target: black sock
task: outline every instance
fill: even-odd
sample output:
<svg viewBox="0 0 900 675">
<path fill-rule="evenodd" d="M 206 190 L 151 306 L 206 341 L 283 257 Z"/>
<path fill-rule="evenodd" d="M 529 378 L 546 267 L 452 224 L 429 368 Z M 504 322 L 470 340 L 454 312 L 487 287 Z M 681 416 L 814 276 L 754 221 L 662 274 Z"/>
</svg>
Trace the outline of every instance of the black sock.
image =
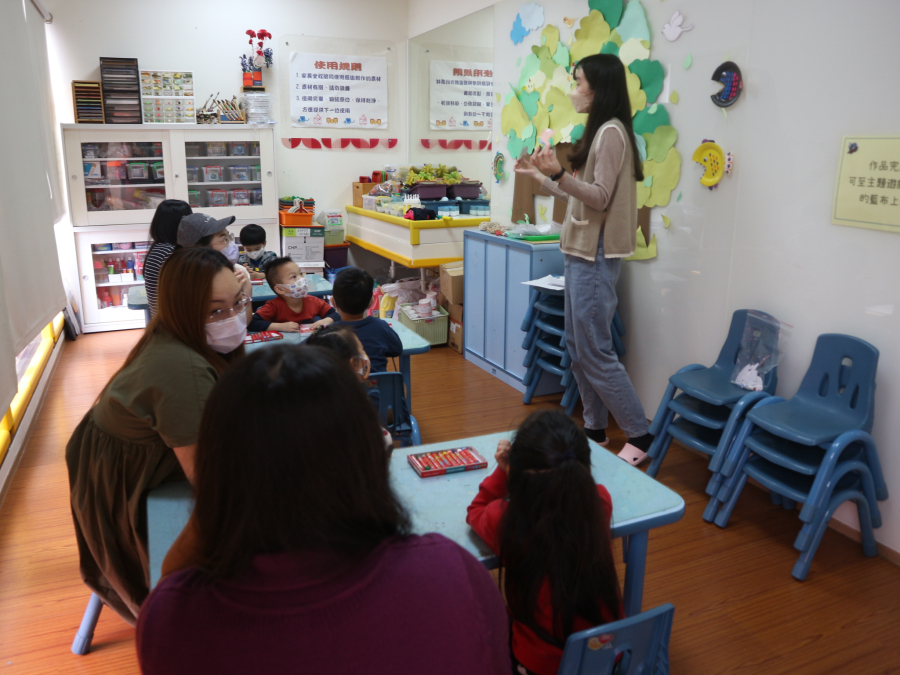
<svg viewBox="0 0 900 675">
<path fill-rule="evenodd" d="M 601 444 L 607 441 L 607 437 L 604 429 L 589 429 L 585 427 L 584 430 L 585 434 L 589 439 L 594 441 L 599 444 Z"/>
<path fill-rule="evenodd" d="M 647 433 L 638 437 L 628 439 L 628 443 L 636 447 L 640 450 L 644 452 L 648 451 L 655 437 L 651 433 Z"/>
</svg>

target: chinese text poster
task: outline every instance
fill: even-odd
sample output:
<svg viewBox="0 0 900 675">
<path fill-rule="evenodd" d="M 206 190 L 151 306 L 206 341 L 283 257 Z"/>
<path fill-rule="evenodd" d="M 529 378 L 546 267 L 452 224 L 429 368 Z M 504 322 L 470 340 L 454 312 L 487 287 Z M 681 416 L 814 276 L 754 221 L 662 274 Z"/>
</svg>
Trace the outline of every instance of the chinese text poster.
<svg viewBox="0 0 900 675">
<path fill-rule="evenodd" d="M 836 224 L 900 232 L 900 137 L 845 137 L 843 141 L 833 208 L 832 221 Z"/>
<path fill-rule="evenodd" d="M 443 61 L 430 61 L 430 124 L 432 130 L 455 131 L 490 130 L 492 121 L 493 87 L 493 65 L 489 63 L 466 63 Z"/>
</svg>

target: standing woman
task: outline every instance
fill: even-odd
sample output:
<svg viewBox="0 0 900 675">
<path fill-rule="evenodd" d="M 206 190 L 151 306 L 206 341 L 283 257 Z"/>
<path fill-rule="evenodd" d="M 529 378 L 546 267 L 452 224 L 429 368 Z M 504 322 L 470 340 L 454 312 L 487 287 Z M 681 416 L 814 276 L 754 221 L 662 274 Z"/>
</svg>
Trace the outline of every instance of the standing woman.
<svg viewBox="0 0 900 675">
<path fill-rule="evenodd" d="M 565 256 L 565 337 L 583 404 L 586 435 L 603 446 L 607 444 L 606 430 L 610 410 L 629 440 L 618 456 L 635 465 L 643 461 L 652 441 L 645 413 L 631 382 L 614 349 L 610 329 L 617 304 L 616 287 L 623 259 L 635 252 L 637 227 L 636 182 L 643 180 L 641 161 L 633 139 L 631 111 L 624 66 L 617 56 L 597 53 L 580 60 L 574 68 L 576 87 L 570 94 L 576 112 L 589 114 L 585 131 L 569 158 L 575 175 L 564 171 L 551 147 L 542 148 L 518 161 L 515 171 L 541 181 L 543 191 L 569 203 L 559 245 Z"/>
<path fill-rule="evenodd" d="M 164 200 L 157 208 L 150 226 L 150 235 L 153 242 L 146 258 L 143 273 L 146 291 L 151 317 L 156 315 L 158 277 L 163 264 L 177 247 L 177 235 L 179 223 L 183 217 L 192 214 L 192 210 L 186 202 L 179 200 Z"/>
<path fill-rule="evenodd" d="M 241 286 L 226 258 L 217 251 L 201 248 L 176 250 L 166 262 L 159 279 L 158 312 L 118 372 L 112 378 L 74 432 L 66 448 L 71 503 L 83 581 L 132 626 L 149 591 L 149 574 L 145 493 L 166 481 L 193 477 L 195 451 L 202 412 L 212 387 L 231 362 L 242 355 L 249 312 L 249 285 Z"/>
</svg>

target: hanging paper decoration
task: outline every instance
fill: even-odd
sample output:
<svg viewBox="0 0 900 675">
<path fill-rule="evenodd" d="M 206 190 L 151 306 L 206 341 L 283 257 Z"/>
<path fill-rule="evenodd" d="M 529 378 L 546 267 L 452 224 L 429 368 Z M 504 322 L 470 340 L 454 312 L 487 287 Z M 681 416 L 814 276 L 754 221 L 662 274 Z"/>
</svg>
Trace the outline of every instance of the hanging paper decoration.
<svg viewBox="0 0 900 675">
<path fill-rule="evenodd" d="M 302 146 L 308 149 L 344 149 L 350 147 L 357 149 L 373 149 L 379 147 L 391 149 L 398 145 L 398 139 L 394 138 L 371 139 L 355 138 L 320 138 L 302 137 L 300 138 L 282 138 L 282 143 L 286 148 L 293 149 Z"/>
<path fill-rule="evenodd" d="M 505 157 L 502 152 L 498 151 L 494 156 L 493 165 L 493 174 L 496 183 L 499 183 L 507 178 L 507 174 L 504 170 L 505 162 Z"/>
<path fill-rule="evenodd" d="M 743 89 L 743 82 L 740 68 L 734 62 L 726 61 L 715 70 L 711 79 L 714 81 L 722 83 L 723 87 L 721 91 L 711 96 L 711 99 L 715 105 L 724 108 L 731 106 L 737 101 L 741 94 Z"/>
<path fill-rule="evenodd" d="M 667 205 L 680 177 L 681 155 L 674 147 L 677 137 L 664 103 L 657 102 L 663 87 L 665 72 L 663 65 L 651 57 L 651 34 L 641 0 L 588 0 L 589 14 L 579 19 L 566 17 L 564 25 L 575 29 L 572 37 L 563 42 L 558 26 L 546 24 L 527 55 L 517 63 L 518 80 L 512 82 L 500 115 L 500 130 L 505 137 L 508 155 L 512 158 L 533 152 L 536 144 L 547 142 L 553 145 L 577 142 L 584 133 L 588 115 L 576 112 L 569 96 L 575 85 L 572 64 L 589 55 L 600 53 L 617 55 L 624 62 L 637 146 L 640 152 L 645 179 L 637 183 L 638 208 Z M 640 258 L 656 255 L 656 242 L 644 243 Z M 520 38 L 523 42 L 528 33 L 523 22 Z M 682 21 L 677 27 L 683 32 Z"/>
<path fill-rule="evenodd" d="M 662 33 L 668 41 L 674 41 L 678 39 L 682 33 L 692 29 L 693 25 L 682 26 L 684 19 L 683 15 L 677 9 L 670 20 L 670 22 L 665 24 Z"/>
<path fill-rule="evenodd" d="M 462 139 L 426 139 L 424 138 L 419 140 L 423 148 L 430 149 L 438 147 L 443 149 L 454 150 L 464 148 L 474 150 L 485 150 L 490 151 L 492 148 L 492 142 L 488 140 Z"/>
</svg>

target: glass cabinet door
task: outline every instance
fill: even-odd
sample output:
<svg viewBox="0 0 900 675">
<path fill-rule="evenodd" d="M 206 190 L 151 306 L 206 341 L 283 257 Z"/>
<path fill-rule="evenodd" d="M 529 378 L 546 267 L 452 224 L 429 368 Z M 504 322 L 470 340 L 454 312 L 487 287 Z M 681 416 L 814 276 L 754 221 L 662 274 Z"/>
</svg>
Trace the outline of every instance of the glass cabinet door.
<svg viewBox="0 0 900 675">
<path fill-rule="evenodd" d="M 188 202 L 192 208 L 241 207 L 263 204 L 262 175 L 260 144 L 258 140 L 204 141 L 186 140 L 184 146 L 188 192 Z"/>
<path fill-rule="evenodd" d="M 98 225 L 149 222 L 157 206 L 167 198 L 168 168 L 171 162 L 167 144 L 162 134 L 150 134 L 119 132 L 103 135 L 87 132 L 66 133 L 66 150 L 73 223 L 77 225 Z"/>
</svg>

